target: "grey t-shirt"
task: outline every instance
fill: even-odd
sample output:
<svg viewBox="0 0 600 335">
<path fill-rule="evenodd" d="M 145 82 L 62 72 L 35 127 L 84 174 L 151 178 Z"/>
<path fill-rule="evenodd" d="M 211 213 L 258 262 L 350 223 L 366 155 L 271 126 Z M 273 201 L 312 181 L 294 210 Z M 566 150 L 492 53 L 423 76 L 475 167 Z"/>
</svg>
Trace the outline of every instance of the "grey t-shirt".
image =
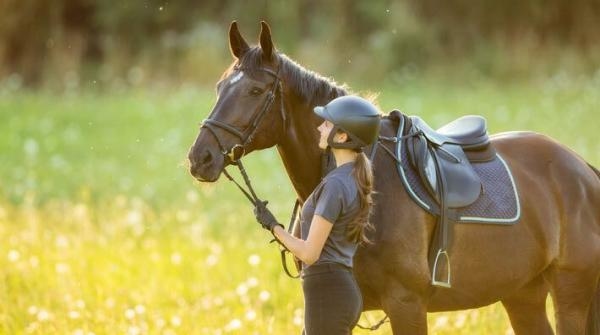
<svg viewBox="0 0 600 335">
<path fill-rule="evenodd" d="M 322 182 L 318 185 L 305 202 L 300 216 L 301 232 L 301 239 L 307 239 L 312 220 L 314 215 L 319 215 L 334 224 L 321 253 L 315 264 L 324 263 L 339 263 L 349 267 L 353 267 L 353 257 L 357 248 L 357 243 L 348 240 L 346 234 L 348 225 L 353 222 L 359 211 L 359 202 L 357 185 L 352 173 L 354 162 L 342 165 L 329 172 Z"/>
</svg>

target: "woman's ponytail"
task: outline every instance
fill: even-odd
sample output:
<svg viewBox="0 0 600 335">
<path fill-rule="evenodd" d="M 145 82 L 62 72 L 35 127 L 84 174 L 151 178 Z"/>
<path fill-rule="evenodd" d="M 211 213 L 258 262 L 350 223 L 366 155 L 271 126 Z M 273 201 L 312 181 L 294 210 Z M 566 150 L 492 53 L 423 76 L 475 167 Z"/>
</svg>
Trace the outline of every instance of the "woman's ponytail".
<svg viewBox="0 0 600 335">
<path fill-rule="evenodd" d="M 366 231 L 372 227 L 369 221 L 369 218 L 373 201 L 372 199 L 373 187 L 373 175 L 370 162 L 364 152 L 360 152 L 357 156 L 353 171 L 353 175 L 357 184 L 360 208 L 356 219 L 348 226 L 347 236 L 349 240 L 358 243 L 368 243 L 370 242 L 366 236 Z"/>
</svg>

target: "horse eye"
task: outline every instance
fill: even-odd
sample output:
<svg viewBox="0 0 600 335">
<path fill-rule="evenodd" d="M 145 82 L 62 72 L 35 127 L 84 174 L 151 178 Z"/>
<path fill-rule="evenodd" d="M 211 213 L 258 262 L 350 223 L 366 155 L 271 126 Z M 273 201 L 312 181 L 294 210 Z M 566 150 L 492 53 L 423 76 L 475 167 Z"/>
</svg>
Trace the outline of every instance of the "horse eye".
<svg viewBox="0 0 600 335">
<path fill-rule="evenodd" d="M 257 87 L 252 87 L 254 88 L 251 88 L 249 93 L 254 96 L 258 96 L 258 95 L 262 94 L 263 90 Z"/>
</svg>

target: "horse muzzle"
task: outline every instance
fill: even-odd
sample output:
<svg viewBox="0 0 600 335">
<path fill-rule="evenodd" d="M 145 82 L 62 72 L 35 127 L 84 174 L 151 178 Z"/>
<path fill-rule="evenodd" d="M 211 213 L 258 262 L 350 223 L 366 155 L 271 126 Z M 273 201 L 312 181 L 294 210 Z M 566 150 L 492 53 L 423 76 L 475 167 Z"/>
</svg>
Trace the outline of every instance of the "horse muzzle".
<svg viewBox="0 0 600 335">
<path fill-rule="evenodd" d="M 199 150 L 191 149 L 188 158 L 190 163 L 189 168 L 190 174 L 200 182 L 215 182 L 219 177 L 225 165 L 223 154 L 213 152 L 213 151 L 206 148 Z"/>
</svg>

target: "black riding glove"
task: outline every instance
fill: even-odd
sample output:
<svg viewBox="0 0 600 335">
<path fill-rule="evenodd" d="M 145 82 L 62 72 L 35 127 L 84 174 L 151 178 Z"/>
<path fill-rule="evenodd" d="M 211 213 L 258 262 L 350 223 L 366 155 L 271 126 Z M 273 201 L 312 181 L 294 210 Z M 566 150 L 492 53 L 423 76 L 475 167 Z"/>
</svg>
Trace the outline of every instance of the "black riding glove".
<svg viewBox="0 0 600 335">
<path fill-rule="evenodd" d="M 282 227 L 284 226 L 277 221 L 277 220 L 271 212 L 266 206 L 268 203 L 268 201 L 258 201 L 254 209 L 254 213 L 257 221 L 260 223 L 263 228 L 273 233 L 273 229 L 278 225 Z"/>
</svg>

